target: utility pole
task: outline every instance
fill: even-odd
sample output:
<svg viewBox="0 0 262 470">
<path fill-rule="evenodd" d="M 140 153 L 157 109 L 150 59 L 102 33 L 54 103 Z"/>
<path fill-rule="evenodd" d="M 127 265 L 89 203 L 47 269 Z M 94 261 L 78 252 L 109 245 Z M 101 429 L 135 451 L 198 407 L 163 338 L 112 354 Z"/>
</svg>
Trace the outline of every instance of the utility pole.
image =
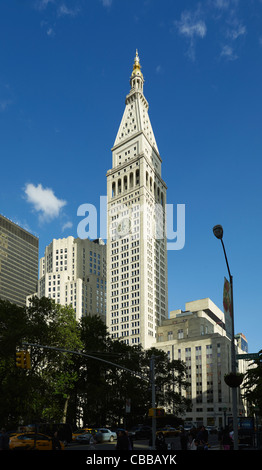
<svg viewBox="0 0 262 470">
<path fill-rule="evenodd" d="M 150 359 L 150 367 L 151 377 L 152 397 L 152 406 L 153 410 L 152 421 L 152 449 L 155 450 L 156 429 L 156 421 L 155 410 L 156 406 L 155 387 L 155 357 L 153 354 Z"/>
</svg>

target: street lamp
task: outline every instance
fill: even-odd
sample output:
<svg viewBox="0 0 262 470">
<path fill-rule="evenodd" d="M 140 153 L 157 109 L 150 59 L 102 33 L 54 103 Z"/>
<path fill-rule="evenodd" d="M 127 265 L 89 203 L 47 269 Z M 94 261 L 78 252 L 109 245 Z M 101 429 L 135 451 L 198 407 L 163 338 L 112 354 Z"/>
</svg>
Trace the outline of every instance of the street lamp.
<svg viewBox="0 0 262 470">
<path fill-rule="evenodd" d="M 225 247 L 223 241 L 223 228 L 220 224 L 213 227 L 213 233 L 217 239 L 221 240 L 226 262 L 230 280 L 231 296 L 231 304 L 232 312 L 231 310 L 232 318 L 232 328 L 231 349 L 232 373 L 236 375 L 236 357 L 234 339 L 234 319 L 233 296 L 233 278 L 231 274 L 226 253 Z M 234 450 L 238 450 L 238 427 L 237 404 L 237 387 L 232 387 L 232 397 L 233 417 L 233 421 L 234 443 Z"/>
</svg>

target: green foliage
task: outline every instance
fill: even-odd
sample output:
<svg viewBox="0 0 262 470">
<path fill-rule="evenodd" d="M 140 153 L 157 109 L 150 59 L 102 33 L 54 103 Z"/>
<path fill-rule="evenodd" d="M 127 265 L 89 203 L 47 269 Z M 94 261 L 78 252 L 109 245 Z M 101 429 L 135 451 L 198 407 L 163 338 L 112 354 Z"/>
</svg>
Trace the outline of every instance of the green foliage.
<svg viewBox="0 0 262 470">
<path fill-rule="evenodd" d="M 1 330 L 0 353 L 0 384 L 1 388 L 0 423 L 11 428 L 19 422 L 25 423 L 47 421 L 51 422 L 68 420 L 73 425 L 81 418 L 86 425 L 101 425 L 119 423 L 124 419 L 129 425 L 147 418 L 148 410 L 151 406 L 150 357 L 155 355 L 156 405 L 168 407 L 172 413 L 183 412 L 188 405 L 179 391 L 186 387 L 185 365 L 180 361 L 169 361 L 166 353 L 154 348 L 145 351 L 139 346 L 129 346 L 119 341 L 111 341 L 106 326 L 99 316 L 84 317 L 80 322 L 76 321 L 74 311 L 68 307 L 63 307 L 46 298 L 39 299 L 34 297 L 29 308 L 21 308 L 0 299 L 0 322 Z M 32 368 L 27 371 L 15 368 L 15 351 L 25 342 L 67 350 L 66 352 L 40 347 L 30 346 Z M 126 414 L 126 399 L 131 400 L 131 413 Z M 81 355 L 71 354 L 70 351 L 81 352 Z"/>
<path fill-rule="evenodd" d="M 262 350 L 259 351 L 259 356 L 252 365 L 246 373 L 245 378 L 245 392 L 243 396 L 248 402 L 251 412 L 256 412 L 262 418 Z"/>
</svg>

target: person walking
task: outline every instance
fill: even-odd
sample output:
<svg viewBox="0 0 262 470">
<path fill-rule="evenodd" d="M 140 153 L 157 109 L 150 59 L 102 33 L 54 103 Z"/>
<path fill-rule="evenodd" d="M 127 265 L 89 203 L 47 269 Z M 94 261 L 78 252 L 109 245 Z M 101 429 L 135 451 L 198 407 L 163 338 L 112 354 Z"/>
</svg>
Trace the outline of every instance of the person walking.
<svg viewBox="0 0 262 470">
<path fill-rule="evenodd" d="M 157 450 L 167 450 L 167 446 L 165 440 L 165 438 L 162 432 L 159 432 L 156 437 L 155 444 L 156 451 Z"/>
<path fill-rule="evenodd" d="M 117 439 L 116 450 L 129 450 L 129 440 L 127 435 L 124 431 L 120 430 L 118 434 Z"/>
<path fill-rule="evenodd" d="M 56 432 L 54 432 L 52 440 L 52 450 L 61 450 L 61 444 L 58 438 L 58 433 Z"/>
<path fill-rule="evenodd" d="M 184 429 L 182 429 L 180 436 L 181 451 L 182 450 L 188 450 L 188 446 L 189 440 L 188 435 Z"/>
<path fill-rule="evenodd" d="M 197 435 L 197 439 L 199 442 L 199 447 L 203 446 L 203 450 L 208 450 L 208 432 L 203 425 L 200 429 L 200 430 Z"/>
<path fill-rule="evenodd" d="M 0 450 L 9 450 L 9 437 L 5 429 L 3 428 L 2 427 L 0 434 Z"/>
<path fill-rule="evenodd" d="M 222 437 L 221 441 L 223 448 L 223 450 L 230 450 L 233 442 L 231 436 L 230 438 L 230 434 L 228 426 L 226 426 L 224 430 L 222 432 Z"/>
</svg>

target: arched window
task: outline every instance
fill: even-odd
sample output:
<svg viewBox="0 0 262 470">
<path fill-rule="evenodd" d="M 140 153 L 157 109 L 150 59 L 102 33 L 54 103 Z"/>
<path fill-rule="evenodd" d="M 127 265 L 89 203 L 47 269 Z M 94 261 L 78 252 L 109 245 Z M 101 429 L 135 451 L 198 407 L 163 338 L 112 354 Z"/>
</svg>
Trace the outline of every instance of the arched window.
<svg viewBox="0 0 262 470">
<path fill-rule="evenodd" d="M 129 182 L 130 188 L 132 188 L 134 183 L 133 171 L 132 173 L 131 171 L 129 178 Z"/>
<path fill-rule="evenodd" d="M 124 188 L 122 188 L 126 191 L 128 189 L 127 184 L 127 177 L 125 174 L 124 179 Z"/>
<path fill-rule="evenodd" d="M 139 185 L 139 169 L 137 169 L 136 172 L 136 185 Z"/>
<path fill-rule="evenodd" d="M 121 179 L 118 179 L 118 194 L 121 194 Z"/>
</svg>

